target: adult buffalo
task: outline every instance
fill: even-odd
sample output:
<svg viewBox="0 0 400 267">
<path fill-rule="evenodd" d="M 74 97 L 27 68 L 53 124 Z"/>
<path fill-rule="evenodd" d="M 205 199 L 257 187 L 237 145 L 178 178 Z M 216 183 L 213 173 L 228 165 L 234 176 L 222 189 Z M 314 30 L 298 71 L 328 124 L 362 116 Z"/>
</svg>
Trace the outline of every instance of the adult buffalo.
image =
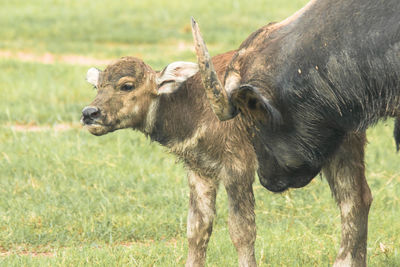
<svg viewBox="0 0 400 267">
<path fill-rule="evenodd" d="M 369 1 L 361 0 L 312 0 L 306 6 L 284 21 L 263 27 L 249 36 L 238 49 L 229 65 L 222 84 L 215 74 L 205 45 L 196 22 L 192 20 L 192 25 L 199 65 L 207 96 L 216 115 L 223 121 L 231 119 L 240 113 L 253 124 L 252 130 L 254 136 L 251 140 L 258 159 L 258 173 L 261 184 L 271 191 L 280 192 L 292 187 L 298 188 L 306 185 L 323 169 L 341 211 L 342 221 L 342 242 L 335 266 L 366 266 L 367 219 L 372 198 L 364 173 L 364 159 L 365 129 L 379 120 L 389 117 L 400 118 L 400 0 Z M 398 148 L 400 139 L 398 118 L 395 127 L 395 137 Z"/>
</svg>

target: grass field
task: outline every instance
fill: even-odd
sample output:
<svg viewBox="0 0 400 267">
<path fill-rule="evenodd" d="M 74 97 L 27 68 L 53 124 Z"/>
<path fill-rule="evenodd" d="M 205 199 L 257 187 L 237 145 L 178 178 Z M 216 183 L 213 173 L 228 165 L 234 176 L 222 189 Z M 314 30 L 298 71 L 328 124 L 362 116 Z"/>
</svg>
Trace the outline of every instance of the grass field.
<svg viewBox="0 0 400 267">
<path fill-rule="evenodd" d="M 191 44 L 190 17 L 194 16 L 200 24 L 210 50 L 214 54 L 236 48 L 244 38 L 254 30 L 270 21 L 281 20 L 302 6 L 307 0 L 253 0 L 250 6 L 248 1 L 190 1 L 172 0 L 167 2 L 159 0 L 119 2 L 79 0 L 63 1 L 59 0 L 11 1 L 6 0 L 1 3 L 0 16 L 0 266 L 183 266 L 186 258 L 186 217 L 189 193 L 183 166 L 163 148 L 130 129 L 99 137 L 92 136 L 78 126 L 81 109 L 92 100 L 96 92 L 83 80 L 91 58 L 107 60 L 127 55 L 138 56 L 158 70 L 173 60 L 195 60 Z M 273 194 L 263 189 L 259 182 L 255 183 L 257 226 L 256 258 L 260 266 L 330 266 L 334 261 L 340 240 L 340 216 L 325 180 L 316 178 L 308 187 L 279 194 Z M 400 155 L 396 153 L 392 136 L 393 122 L 388 120 L 368 130 L 367 175 L 374 197 L 370 215 L 368 244 L 369 266 L 400 266 Z M 208 266 L 235 266 L 238 259 L 227 230 L 227 201 L 225 191 L 221 188 L 217 203 L 217 217 L 209 247 L 207 262 Z M 49 64 L 40 60 L 47 53 L 56 58 L 79 56 L 87 57 L 87 63 L 58 60 Z"/>
</svg>

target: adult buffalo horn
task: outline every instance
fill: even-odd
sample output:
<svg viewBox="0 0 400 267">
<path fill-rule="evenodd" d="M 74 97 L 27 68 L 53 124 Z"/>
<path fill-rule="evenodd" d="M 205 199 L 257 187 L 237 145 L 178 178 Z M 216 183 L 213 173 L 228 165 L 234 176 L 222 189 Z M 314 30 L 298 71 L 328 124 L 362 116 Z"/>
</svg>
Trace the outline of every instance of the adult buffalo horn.
<svg viewBox="0 0 400 267">
<path fill-rule="evenodd" d="M 196 21 L 192 17 L 192 30 L 198 62 L 200 73 L 206 92 L 207 97 L 211 105 L 212 109 L 219 119 L 219 120 L 223 121 L 231 119 L 237 114 L 236 108 L 232 105 L 226 92 L 222 84 L 219 80 L 216 72 L 214 68 L 209 54 L 205 43 L 201 35 L 199 27 Z"/>
</svg>

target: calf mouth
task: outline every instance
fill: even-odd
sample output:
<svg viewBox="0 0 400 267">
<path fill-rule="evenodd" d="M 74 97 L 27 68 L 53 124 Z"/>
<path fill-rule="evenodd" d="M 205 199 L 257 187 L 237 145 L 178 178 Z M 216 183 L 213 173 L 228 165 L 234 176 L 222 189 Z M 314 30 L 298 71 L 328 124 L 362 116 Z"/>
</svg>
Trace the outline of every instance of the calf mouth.
<svg viewBox="0 0 400 267">
<path fill-rule="evenodd" d="M 103 123 L 99 120 L 98 119 L 94 120 L 89 120 L 82 117 L 84 116 L 82 116 L 80 121 L 84 128 L 88 130 L 91 134 L 98 136 L 106 134 L 112 131 L 112 129 L 111 125 L 107 125 Z"/>
<path fill-rule="evenodd" d="M 104 135 L 112 131 L 110 128 L 103 126 L 105 125 L 97 124 L 90 124 L 88 125 L 84 125 L 85 128 L 92 134 L 98 136 Z"/>
</svg>

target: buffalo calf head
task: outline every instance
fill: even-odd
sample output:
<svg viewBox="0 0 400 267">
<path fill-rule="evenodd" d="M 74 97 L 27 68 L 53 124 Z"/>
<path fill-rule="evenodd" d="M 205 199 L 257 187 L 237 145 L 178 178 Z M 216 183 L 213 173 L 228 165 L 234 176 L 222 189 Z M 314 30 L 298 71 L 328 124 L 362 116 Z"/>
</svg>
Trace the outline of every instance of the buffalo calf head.
<svg viewBox="0 0 400 267">
<path fill-rule="evenodd" d="M 180 85 L 197 72 L 198 68 L 197 64 L 188 62 L 175 62 L 170 64 L 160 72 L 155 71 L 141 60 L 133 57 L 124 57 L 114 63 L 109 65 L 104 71 L 94 68 L 88 70 L 86 79 L 90 83 L 97 89 L 97 95 L 92 103 L 83 109 L 81 120 L 82 124 L 94 135 L 102 135 L 119 129 L 128 128 L 132 128 L 142 130 L 145 128 L 146 118 L 152 102 L 157 100 L 162 94 L 170 94 L 179 89 Z"/>
</svg>

